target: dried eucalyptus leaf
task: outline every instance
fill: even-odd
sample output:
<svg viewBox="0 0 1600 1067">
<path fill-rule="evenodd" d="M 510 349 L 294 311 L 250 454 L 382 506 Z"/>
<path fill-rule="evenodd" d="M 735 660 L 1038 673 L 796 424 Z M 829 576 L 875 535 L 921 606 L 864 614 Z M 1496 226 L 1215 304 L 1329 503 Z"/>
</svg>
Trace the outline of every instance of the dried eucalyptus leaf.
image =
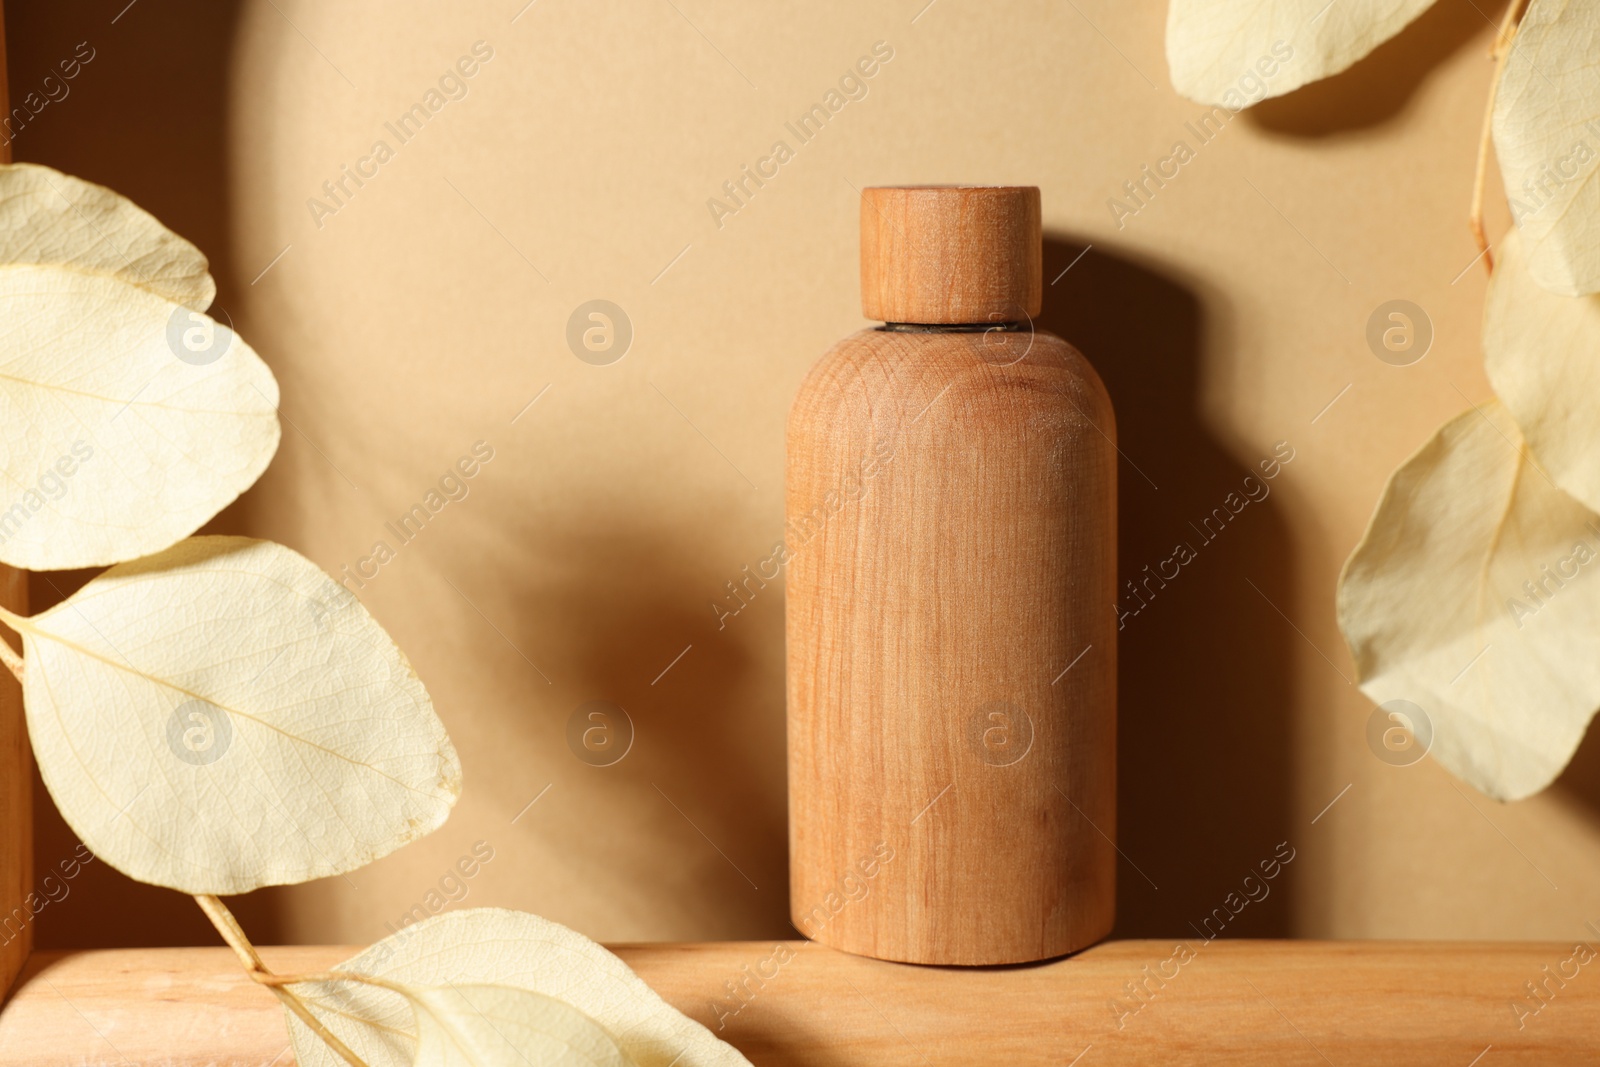
<svg viewBox="0 0 1600 1067">
<path fill-rule="evenodd" d="M 2 616 L 24 637 L 26 718 L 40 772 L 64 819 L 93 852 L 132 878 L 193 894 L 228 895 L 350 871 L 442 824 L 460 791 L 460 763 L 424 688 L 405 658 L 356 598 L 301 555 L 273 543 L 232 536 L 189 539 L 157 555 L 111 568 L 58 606 L 29 618 Z"/>
<path fill-rule="evenodd" d="M 11 266 L 0 272 L 0 562 L 33 570 L 90 567 L 120 562 L 163 549 L 198 528 L 258 479 L 279 444 L 277 384 L 264 362 L 235 334 L 198 312 L 112 277 L 51 266 Z"/>
<path fill-rule="evenodd" d="M 335 969 L 417 989 L 500 986 L 553 997 L 593 1020 L 609 1034 L 629 1062 L 644 1067 L 730 1067 L 747 1064 L 745 1058 L 702 1026 L 671 1007 L 611 952 L 568 928 L 534 915 L 501 909 L 487 908 L 447 912 L 407 927 L 363 951 Z M 298 983 L 291 989 L 327 1028 L 372 1067 L 406 1067 L 418 1049 L 413 1006 L 396 991 L 355 980 Z M 305 1067 L 341 1067 L 342 1061 L 293 1014 L 287 1017 L 297 1063 Z"/>
<path fill-rule="evenodd" d="M 418 1036 L 415 1064 L 425 1067 L 556 1067 L 628 1067 L 629 1062 L 610 1035 L 585 1013 L 552 997 L 505 985 L 475 984 L 416 990 L 410 994 Z"/>
<path fill-rule="evenodd" d="M 216 291 L 205 256 L 192 244 L 165 228 L 158 220 L 132 202 L 109 189 L 33 163 L 0 165 L 0 264 L 67 266 L 84 273 L 113 276 L 198 312 L 210 306 Z"/>
<path fill-rule="evenodd" d="M 1494 390 L 1517 423 L 1534 456 L 1559 487 L 1590 507 L 1600 511 L 1600 419 L 1596 418 L 1596 398 L 1600 396 L 1600 296 L 1564 296 L 1551 293 L 1535 282 L 1528 270 L 1525 236 L 1512 231 L 1501 245 L 1486 300 L 1483 339 L 1486 369 Z"/>
<path fill-rule="evenodd" d="M 1201 103 L 1224 106 L 1234 111 L 1343 71 L 1404 28 L 1432 4 L 1431 0 L 1240 0 L 1170 0 L 1165 44 L 1172 83 L 1179 93 Z"/>
<path fill-rule="evenodd" d="M 1600 69 L 1595 52 L 1600 42 L 1600 4 L 1567 0 L 1533 0 L 1521 22 L 1500 83 L 1493 116 L 1493 136 L 1513 217 L 1524 238 L 1529 272 L 1539 285 L 1555 294 L 1578 295 L 1600 291 L 1600 98 Z"/>
<path fill-rule="evenodd" d="M 1518 800 L 1547 787 L 1571 758 L 1600 699 L 1600 575 L 1600 517 L 1554 486 L 1532 460 L 1511 417 L 1501 404 L 1492 401 L 1453 419 L 1393 473 L 1360 543 L 1345 564 L 1338 591 L 1338 621 L 1355 658 L 1362 690 L 1379 705 L 1400 698 L 1421 707 L 1433 724 L 1432 754 L 1445 768 L 1492 798 Z"/>
</svg>

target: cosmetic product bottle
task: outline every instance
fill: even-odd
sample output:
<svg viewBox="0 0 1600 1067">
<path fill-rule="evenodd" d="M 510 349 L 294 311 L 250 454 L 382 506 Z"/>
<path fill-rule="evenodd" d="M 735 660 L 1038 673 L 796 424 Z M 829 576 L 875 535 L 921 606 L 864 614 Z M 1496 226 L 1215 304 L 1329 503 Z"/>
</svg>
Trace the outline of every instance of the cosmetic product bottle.
<svg viewBox="0 0 1600 1067">
<path fill-rule="evenodd" d="M 1041 305 L 1041 207 L 1037 187 L 868 187 L 861 199 L 861 293 L 865 317 L 884 323 L 843 339 L 814 366 L 801 388 L 788 419 L 786 484 L 788 757 L 792 917 L 802 934 L 840 950 L 890 960 L 955 966 L 1019 963 L 1073 953 L 1108 934 L 1115 914 L 1115 427 L 1109 399 L 1095 371 L 1074 347 L 1032 325 Z"/>
</svg>

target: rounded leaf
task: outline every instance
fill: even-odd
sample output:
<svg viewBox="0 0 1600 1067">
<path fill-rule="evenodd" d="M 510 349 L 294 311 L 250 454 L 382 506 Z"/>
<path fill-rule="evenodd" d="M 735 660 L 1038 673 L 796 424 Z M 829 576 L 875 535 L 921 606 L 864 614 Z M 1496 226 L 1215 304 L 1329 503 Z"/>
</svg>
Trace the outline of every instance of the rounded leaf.
<svg viewBox="0 0 1600 1067">
<path fill-rule="evenodd" d="M 490 984 L 464 984 L 417 990 L 409 994 L 418 1035 L 415 1064 L 430 1067 L 576 1067 L 629 1067 L 629 1063 L 607 1031 L 581 1011 L 555 998 L 509 986 Z"/>
<path fill-rule="evenodd" d="M 169 230 L 147 212 L 114 191 L 38 164 L 0 164 L 0 264 L 66 266 L 83 273 L 112 276 L 193 310 L 204 311 L 214 299 L 216 288 L 205 257 L 194 245 Z"/>
<path fill-rule="evenodd" d="M 1596 48 L 1600 41 L 1600 4 L 1567 0 L 1533 0 L 1522 19 L 1498 89 L 1492 122 L 1495 146 L 1510 207 L 1525 244 L 1528 270 L 1540 286 L 1556 294 L 1575 295 L 1600 292 L 1600 66 L 1596 62 Z"/>
<path fill-rule="evenodd" d="M 1234 111 L 1345 70 L 1394 35 L 1433 4 L 1431 0 L 1170 0 L 1165 40 L 1171 79 L 1178 92 L 1198 102 L 1226 107 Z"/>
<path fill-rule="evenodd" d="M 442 824 L 460 791 L 460 763 L 422 684 L 402 654 L 357 599 L 302 556 L 278 544 L 237 537 L 191 538 L 158 555 L 112 568 L 56 607 L 29 618 L 4 617 L 24 637 L 26 718 L 41 776 L 66 821 L 93 852 L 132 878 L 189 893 L 226 895 L 349 872 Z"/>
<path fill-rule="evenodd" d="M 1546 787 L 1571 759 L 1600 698 L 1600 517 L 1557 488 L 1532 461 L 1508 412 L 1496 401 L 1450 420 L 1392 475 L 1363 537 L 1345 565 L 1338 591 L 1338 621 L 1354 656 L 1363 692 L 1380 705 L 1399 698 L 1419 706 L 1433 723 L 1432 755 L 1447 769 L 1481 791 L 1500 800 L 1520 799 Z"/>
<path fill-rule="evenodd" d="M 493 908 L 447 912 L 406 927 L 361 952 L 334 970 L 368 976 L 412 989 L 500 986 L 555 998 L 593 1020 L 612 1037 L 629 1062 L 645 1067 L 732 1067 L 749 1063 L 739 1052 L 665 1002 L 610 951 L 566 927 L 531 914 Z M 299 983 L 289 988 L 329 1030 L 372 1067 L 407 1067 L 418 1046 L 412 1005 L 400 993 L 356 980 Z M 305 1067 L 339 1067 L 343 1062 L 294 1015 L 287 1016 L 297 1063 Z"/>
<path fill-rule="evenodd" d="M 1516 422 L 1538 462 L 1558 485 L 1592 509 L 1600 510 L 1600 370 L 1600 296 L 1559 296 L 1536 283 L 1528 269 L 1526 236 L 1511 231 L 1500 246 L 1486 301 L 1483 340 L 1485 366 L 1492 386 Z"/>
<path fill-rule="evenodd" d="M 33 570 L 92 567 L 128 560 L 165 548 L 198 528 L 258 479 L 279 444 L 278 386 L 263 361 L 231 331 L 199 312 L 116 279 L 47 265 L 0 268 L 0 553 L 0 562 Z"/>
</svg>

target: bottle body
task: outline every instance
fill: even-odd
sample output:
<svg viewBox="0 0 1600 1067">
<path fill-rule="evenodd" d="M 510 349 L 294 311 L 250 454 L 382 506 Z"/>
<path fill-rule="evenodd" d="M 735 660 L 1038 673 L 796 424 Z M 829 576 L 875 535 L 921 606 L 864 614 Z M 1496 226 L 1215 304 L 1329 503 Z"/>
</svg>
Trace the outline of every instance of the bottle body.
<svg viewBox="0 0 1600 1067">
<path fill-rule="evenodd" d="M 905 962 L 976 965 L 1025 962 L 1075 951 L 1106 935 L 1115 913 L 1115 430 L 1109 401 L 1097 376 L 1077 350 L 1047 333 L 864 330 L 837 345 L 812 369 L 789 414 L 786 486 L 788 719 L 792 915 L 804 935 L 846 951 Z"/>
</svg>

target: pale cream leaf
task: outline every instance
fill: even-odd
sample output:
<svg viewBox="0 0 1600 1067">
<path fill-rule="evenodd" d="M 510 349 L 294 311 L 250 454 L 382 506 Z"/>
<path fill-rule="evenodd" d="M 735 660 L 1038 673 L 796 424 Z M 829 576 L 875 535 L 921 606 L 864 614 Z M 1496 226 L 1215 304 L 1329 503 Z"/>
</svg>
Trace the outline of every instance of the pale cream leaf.
<svg viewBox="0 0 1600 1067">
<path fill-rule="evenodd" d="M 1338 591 L 1338 621 L 1354 656 L 1362 690 L 1377 704 L 1403 699 L 1421 708 L 1432 724 L 1432 754 L 1446 769 L 1491 797 L 1516 800 L 1545 788 L 1571 759 L 1600 698 L 1600 517 L 1559 489 L 1532 461 L 1511 417 L 1496 400 L 1455 417 L 1392 474 L 1363 538 L 1345 565 Z"/>
<path fill-rule="evenodd" d="M 236 537 L 198 537 L 153 556 L 112 568 L 56 607 L 29 618 L 4 617 L 24 637 L 26 718 L 40 773 L 64 819 L 95 854 L 132 878 L 189 893 L 226 895 L 348 872 L 440 826 L 460 792 L 460 763 L 427 694 L 407 660 L 357 599 L 306 559 L 282 545 Z"/>
<path fill-rule="evenodd" d="M 1600 292 L 1600 4 L 1567 0 L 1532 0 L 1520 23 L 1498 89 L 1492 123 L 1495 146 L 1510 207 L 1524 241 L 1528 271 L 1540 286 L 1556 294 L 1577 295 Z"/>
<path fill-rule="evenodd" d="M 418 1035 L 415 1065 L 424 1067 L 629 1067 L 629 1062 L 607 1031 L 582 1012 L 559 999 L 515 987 L 495 984 L 462 984 L 413 990 L 406 997 L 411 1003 Z"/>
<path fill-rule="evenodd" d="M 1169 0 L 1166 47 L 1172 83 L 1179 93 L 1201 103 L 1221 106 L 1235 111 L 1345 70 L 1401 30 L 1433 4 L 1431 0 Z"/>
<path fill-rule="evenodd" d="M 195 311 L 206 311 L 217 290 L 204 255 L 192 244 L 171 231 L 131 201 L 109 189 L 34 163 L 0 164 L 0 271 L 10 264 L 63 266 L 85 273 L 112 276 Z"/>
<path fill-rule="evenodd" d="M 1592 508 L 1600 510 L 1600 412 L 1600 296 L 1562 296 L 1544 289 L 1529 274 L 1526 235 L 1511 231 L 1500 246 L 1485 305 L 1483 340 L 1486 372 L 1495 391 L 1517 423 L 1534 456 L 1558 486 Z"/>
<path fill-rule="evenodd" d="M 15 266 L 0 272 L 0 563 L 37 570 L 91 567 L 128 560 L 165 548 L 199 528 L 258 478 L 279 445 L 278 386 L 263 360 L 225 326 L 170 300 L 112 277 L 49 266 Z"/>
<path fill-rule="evenodd" d="M 734 1067 L 748 1063 L 735 1049 L 665 1002 L 611 952 L 574 931 L 538 916 L 502 909 L 484 908 L 447 912 L 404 927 L 335 968 L 339 972 L 365 976 L 414 989 L 502 986 L 555 998 L 593 1020 L 609 1034 L 628 1061 L 643 1067 Z M 418 1048 L 413 1006 L 395 990 L 349 979 L 296 984 L 292 989 L 324 1024 L 371 1067 L 406 1067 Z M 341 1067 L 342 1061 L 293 1014 L 287 1016 L 297 1062 L 304 1067 Z"/>
</svg>

